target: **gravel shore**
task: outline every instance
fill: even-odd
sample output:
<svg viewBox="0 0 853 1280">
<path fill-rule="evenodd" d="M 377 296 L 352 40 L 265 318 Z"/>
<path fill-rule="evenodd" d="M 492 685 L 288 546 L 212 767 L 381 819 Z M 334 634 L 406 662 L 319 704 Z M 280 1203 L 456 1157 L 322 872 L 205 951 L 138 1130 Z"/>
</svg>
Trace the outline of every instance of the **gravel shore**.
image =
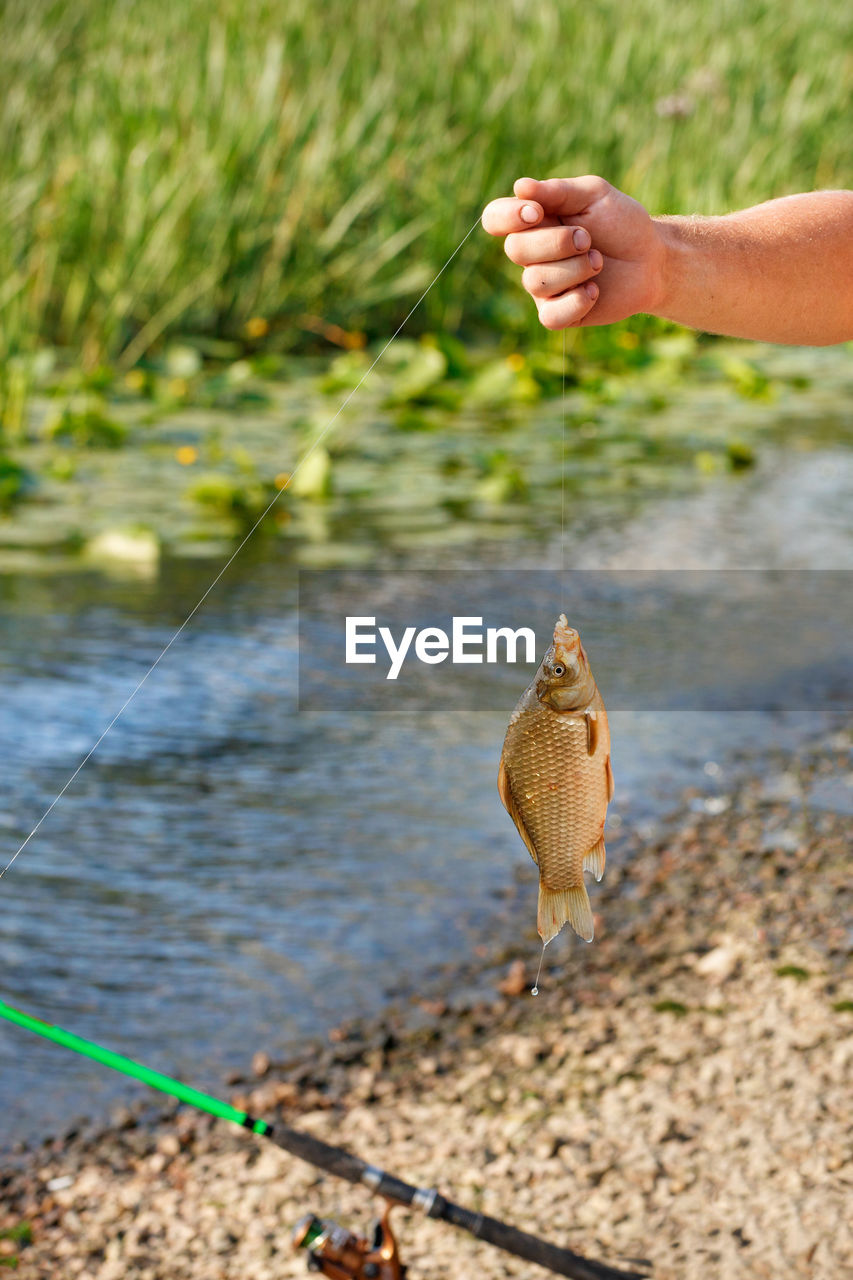
<svg viewBox="0 0 853 1280">
<path fill-rule="evenodd" d="M 656 1280 L 708 1280 L 712 1277 L 837 1280 L 853 1275 L 853 1103 L 853 1018 L 849 804 L 822 804 L 822 795 L 851 796 L 850 735 L 837 734 L 795 758 L 777 759 L 772 775 L 744 781 L 719 813 L 684 811 L 668 838 L 644 846 L 623 836 L 620 862 L 591 893 L 597 916 L 596 944 L 562 944 L 543 974 L 539 999 L 529 997 L 535 891 L 527 875 L 473 971 L 374 1025 L 341 1026 L 301 1061 L 276 1064 L 259 1048 L 243 1079 L 222 1086 L 240 1106 L 309 1131 L 421 1186 L 436 1185 L 456 1200 L 600 1260 L 630 1268 L 645 1259 Z M 279 1280 L 305 1274 L 305 1259 L 290 1249 L 291 1226 L 309 1209 L 363 1229 L 374 1209 L 366 1190 L 331 1180 L 245 1133 L 177 1108 L 158 1113 L 125 1111 L 103 1126 L 4 1159 L 0 1171 L 0 1256 L 28 1280 Z M 398 1210 L 401 1250 L 412 1280 L 544 1276 L 546 1272 L 507 1257 L 444 1225 Z M 493 994 L 461 1008 L 453 992 L 476 980 Z"/>
</svg>

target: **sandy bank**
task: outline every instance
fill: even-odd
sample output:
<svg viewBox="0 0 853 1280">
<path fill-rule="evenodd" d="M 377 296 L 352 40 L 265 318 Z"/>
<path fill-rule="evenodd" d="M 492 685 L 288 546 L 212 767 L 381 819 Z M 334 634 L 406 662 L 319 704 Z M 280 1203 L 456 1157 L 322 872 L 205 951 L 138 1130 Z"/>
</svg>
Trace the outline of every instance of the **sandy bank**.
<svg viewBox="0 0 853 1280">
<path fill-rule="evenodd" d="M 254 1074 L 230 1087 L 259 1114 L 281 1117 L 421 1185 L 438 1185 L 455 1199 L 615 1265 L 648 1258 L 658 1280 L 706 1280 L 711 1277 L 839 1279 L 853 1268 L 852 1054 L 850 818 L 804 800 L 850 780 L 849 738 L 837 735 L 796 760 L 780 760 L 774 778 L 744 782 L 722 814 L 685 814 L 668 840 L 637 849 L 592 892 L 600 920 L 596 944 L 564 946 L 543 979 L 543 995 L 532 1000 L 507 947 L 531 961 L 532 889 L 519 889 L 512 939 L 492 938 L 482 968 L 503 978 L 504 991 L 461 1012 L 435 992 L 404 1019 L 338 1029 L 329 1046 L 281 1067 L 256 1054 Z M 308 1209 L 364 1227 L 373 1209 L 366 1191 L 333 1182 L 248 1136 L 183 1112 L 142 1120 L 127 1113 L 113 1124 L 5 1160 L 0 1175 L 0 1230 L 30 1224 L 31 1243 L 0 1242 L 20 1259 L 16 1275 L 43 1280 L 275 1280 L 304 1275 L 305 1261 L 290 1250 L 291 1225 Z M 399 1213 L 402 1252 L 413 1280 L 545 1275 L 437 1223 Z"/>
</svg>

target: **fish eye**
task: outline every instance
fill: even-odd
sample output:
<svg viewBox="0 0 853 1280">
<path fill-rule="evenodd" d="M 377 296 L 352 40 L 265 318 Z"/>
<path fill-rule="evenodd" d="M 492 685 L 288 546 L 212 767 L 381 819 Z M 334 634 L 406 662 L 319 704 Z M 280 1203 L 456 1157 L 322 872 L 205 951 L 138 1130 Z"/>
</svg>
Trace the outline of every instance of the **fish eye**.
<svg viewBox="0 0 853 1280">
<path fill-rule="evenodd" d="M 565 673 L 565 667 L 561 664 L 554 664 L 553 671 L 554 676 L 559 677 L 563 676 Z"/>
</svg>

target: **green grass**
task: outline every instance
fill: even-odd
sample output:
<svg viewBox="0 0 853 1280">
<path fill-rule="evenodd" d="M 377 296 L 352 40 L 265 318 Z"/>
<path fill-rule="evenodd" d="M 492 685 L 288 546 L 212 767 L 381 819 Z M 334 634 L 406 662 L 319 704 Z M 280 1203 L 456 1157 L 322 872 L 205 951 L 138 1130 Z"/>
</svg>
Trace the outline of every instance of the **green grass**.
<svg viewBox="0 0 853 1280">
<path fill-rule="evenodd" d="M 689 1011 L 687 1007 L 680 1002 L 672 1000 L 664 1000 L 658 1002 L 653 1005 L 654 1010 L 658 1012 L 668 1012 L 677 1017 L 685 1017 Z"/>
<path fill-rule="evenodd" d="M 0 1241 L 11 1241 L 21 1245 L 26 1246 L 32 1243 L 32 1228 L 28 1222 L 23 1221 L 10 1228 L 0 1231 Z M 3 1254 L 0 1258 L 0 1267 L 8 1268 L 13 1270 L 19 1267 L 19 1258 L 17 1254 Z"/>
<path fill-rule="evenodd" d="M 788 964 L 775 968 L 776 975 L 782 977 L 789 977 L 794 979 L 798 982 L 803 982 L 808 980 L 811 975 L 808 970 L 796 965 Z"/>
<path fill-rule="evenodd" d="M 646 202 L 653 211 L 717 211 L 798 189 L 850 183 L 853 8 L 843 0 L 830 0 L 817 8 L 789 0 L 681 0 L 575 0 L 491 6 L 458 0 L 330 0 L 317 6 L 288 0 L 150 0 L 143 5 L 113 0 L 7 0 L 0 16 L 0 359 L 56 346 L 91 370 L 103 361 L 133 365 L 174 333 L 235 341 L 248 350 L 298 348 L 349 333 L 386 334 L 396 325 L 492 197 L 508 191 L 514 176 L 598 171 Z M 532 329 L 532 312 L 495 244 L 477 231 L 411 323 L 414 331 Z"/>
</svg>

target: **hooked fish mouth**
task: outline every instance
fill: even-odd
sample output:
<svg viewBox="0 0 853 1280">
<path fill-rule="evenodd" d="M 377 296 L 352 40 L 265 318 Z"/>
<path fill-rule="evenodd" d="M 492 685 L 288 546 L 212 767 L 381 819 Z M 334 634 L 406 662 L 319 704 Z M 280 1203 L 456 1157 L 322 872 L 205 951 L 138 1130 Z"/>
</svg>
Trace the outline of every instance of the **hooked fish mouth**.
<svg viewBox="0 0 853 1280">
<path fill-rule="evenodd" d="M 555 626 L 553 636 L 553 643 L 556 660 L 573 669 L 577 669 L 580 663 L 580 657 L 582 652 L 579 633 L 569 625 L 565 614 L 561 614 Z"/>
<path fill-rule="evenodd" d="M 555 625 L 554 632 L 554 643 L 568 646 L 577 645 L 579 641 L 579 633 L 569 625 L 565 613 L 561 613 Z"/>
</svg>

